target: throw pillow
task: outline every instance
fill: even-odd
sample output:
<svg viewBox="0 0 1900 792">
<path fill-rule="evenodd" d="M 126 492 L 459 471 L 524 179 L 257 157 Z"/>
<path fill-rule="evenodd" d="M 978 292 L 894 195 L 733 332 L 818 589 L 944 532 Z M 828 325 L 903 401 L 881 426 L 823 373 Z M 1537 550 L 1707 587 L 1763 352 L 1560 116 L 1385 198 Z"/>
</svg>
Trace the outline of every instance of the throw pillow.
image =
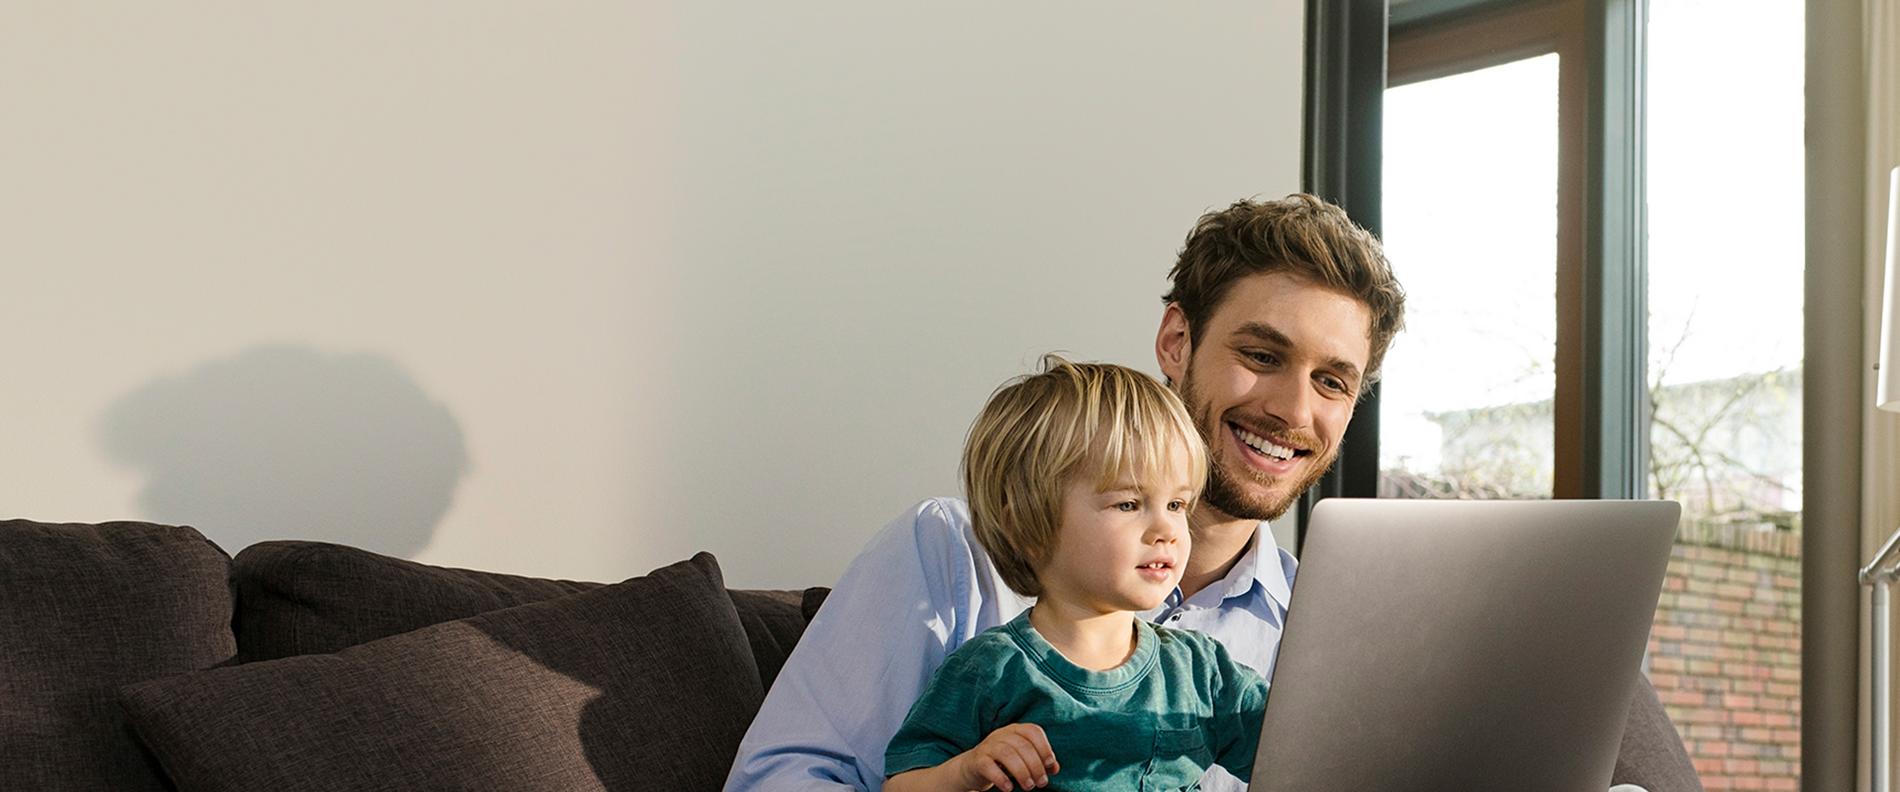
<svg viewBox="0 0 1900 792">
<path fill-rule="evenodd" d="M 718 789 L 762 693 L 747 642 L 712 555 L 704 554 L 619 584 L 452 621 L 324 655 L 306 655 L 206 671 L 129 686 L 122 698 L 134 726 L 182 791 L 263 790 L 282 792 L 424 788 L 538 790 Z"/>
<path fill-rule="evenodd" d="M 239 595 L 234 626 L 240 663 L 301 655 L 327 653 L 442 622 L 600 588 L 602 583 L 547 579 L 427 565 L 338 544 L 289 540 L 260 542 L 243 549 L 233 562 L 233 578 Z"/>
<path fill-rule="evenodd" d="M 603 583 L 538 578 L 423 564 L 339 544 L 287 540 L 256 543 L 239 553 L 232 566 L 239 597 L 235 625 L 241 663 L 330 652 L 442 622 L 599 588 Z M 734 590 L 729 592 L 759 669 L 762 686 L 768 689 L 804 629 L 797 592 Z"/>
<path fill-rule="evenodd" d="M 117 688 L 132 682 L 207 668 L 230 659 L 236 648 L 229 626 L 232 610 L 227 555 L 192 528 L 123 522 L 94 525 L 0 521 L 0 790 L 166 790 L 163 776 L 131 735 L 117 704 Z"/>
</svg>

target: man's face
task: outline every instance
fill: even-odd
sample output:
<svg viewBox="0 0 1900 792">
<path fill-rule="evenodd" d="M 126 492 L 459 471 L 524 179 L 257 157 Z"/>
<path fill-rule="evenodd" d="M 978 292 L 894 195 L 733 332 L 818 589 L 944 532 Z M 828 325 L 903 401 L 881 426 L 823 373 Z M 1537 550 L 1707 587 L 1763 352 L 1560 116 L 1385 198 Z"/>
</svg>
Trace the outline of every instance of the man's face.
<svg viewBox="0 0 1900 792">
<path fill-rule="evenodd" d="M 1186 316 L 1172 304 L 1164 315 L 1156 349 L 1162 371 L 1175 383 L 1210 452 L 1210 479 L 1201 504 L 1235 519 L 1268 520 L 1277 518 L 1334 463 L 1361 387 L 1369 356 L 1371 316 L 1368 307 L 1353 297 L 1289 273 L 1254 274 L 1235 282 L 1204 325 L 1200 339 L 1188 340 Z"/>
</svg>

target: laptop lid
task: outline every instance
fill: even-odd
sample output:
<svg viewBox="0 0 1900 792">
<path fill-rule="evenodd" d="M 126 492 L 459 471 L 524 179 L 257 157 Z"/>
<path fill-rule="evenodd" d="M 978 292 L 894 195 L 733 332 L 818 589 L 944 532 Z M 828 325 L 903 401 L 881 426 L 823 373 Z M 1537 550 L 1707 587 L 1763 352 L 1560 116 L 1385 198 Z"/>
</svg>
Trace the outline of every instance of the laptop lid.
<svg viewBox="0 0 1900 792">
<path fill-rule="evenodd" d="M 1665 501 L 1431 501 L 1326 499 L 1314 509 L 1269 694 L 1250 790 L 1257 792 L 1332 790 L 1526 790 L 1603 792 L 1609 783 L 1680 513 L 1679 504 Z"/>
</svg>

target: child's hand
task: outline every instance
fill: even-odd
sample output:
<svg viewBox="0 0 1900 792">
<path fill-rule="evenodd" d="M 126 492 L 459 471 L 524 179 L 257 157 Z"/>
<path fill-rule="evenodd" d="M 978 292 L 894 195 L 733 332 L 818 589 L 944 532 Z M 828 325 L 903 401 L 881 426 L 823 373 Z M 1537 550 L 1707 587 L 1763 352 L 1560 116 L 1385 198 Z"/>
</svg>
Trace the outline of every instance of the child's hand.
<svg viewBox="0 0 1900 792">
<path fill-rule="evenodd" d="M 996 788 L 1004 792 L 1048 786 L 1048 775 L 1059 772 L 1059 766 L 1042 728 L 1034 724 L 1016 723 L 996 729 L 976 746 L 952 759 L 964 789 L 981 790 Z"/>
</svg>

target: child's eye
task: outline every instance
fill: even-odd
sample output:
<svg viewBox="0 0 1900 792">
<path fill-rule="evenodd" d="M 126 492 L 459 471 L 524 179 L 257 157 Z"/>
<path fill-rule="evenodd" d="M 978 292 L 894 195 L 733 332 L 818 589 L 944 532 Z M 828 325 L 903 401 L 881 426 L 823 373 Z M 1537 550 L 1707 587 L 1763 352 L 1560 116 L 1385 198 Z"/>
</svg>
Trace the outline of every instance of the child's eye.
<svg viewBox="0 0 1900 792">
<path fill-rule="evenodd" d="M 1174 500 L 1169 502 L 1168 507 L 1169 511 L 1178 512 L 1184 510 L 1187 505 L 1185 501 L 1181 500 Z"/>
<path fill-rule="evenodd" d="M 1133 500 L 1118 502 L 1115 507 L 1120 511 L 1125 512 L 1134 512 L 1139 510 L 1139 505 Z"/>
</svg>

